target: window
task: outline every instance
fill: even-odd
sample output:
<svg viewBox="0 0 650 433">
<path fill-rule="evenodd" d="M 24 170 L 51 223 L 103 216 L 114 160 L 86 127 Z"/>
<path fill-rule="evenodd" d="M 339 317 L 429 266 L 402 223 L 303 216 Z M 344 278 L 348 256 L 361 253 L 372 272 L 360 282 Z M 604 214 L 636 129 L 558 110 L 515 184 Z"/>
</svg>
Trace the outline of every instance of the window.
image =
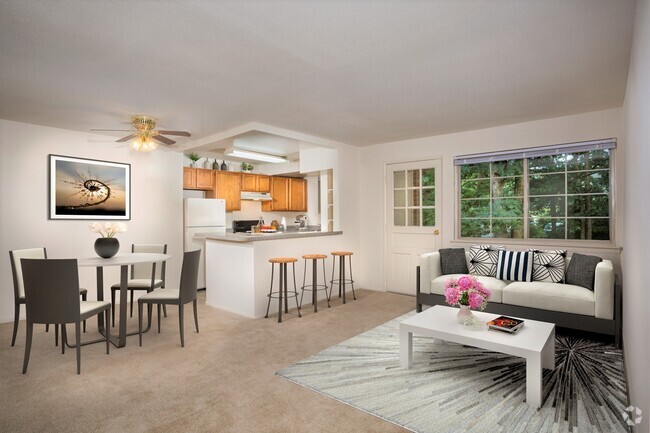
<svg viewBox="0 0 650 433">
<path fill-rule="evenodd" d="M 488 162 L 480 162 L 488 156 L 458 157 L 460 194 L 459 200 L 460 218 L 460 236 L 474 238 L 555 239 L 598 240 L 610 240 L 610 172 L 611 148 L 596 148 L 592 150 L 567 153 L 532 152 L 520 151 L 516 154 L 519 158 Z"/>
<path fill-rule="evenodd" d="M 393 214 L 395 226 L 413 226 L 418 227 L 435 226 L 435 168 L 422 168 L 424 169 L 401 170 L 393 172 Z"/>
</svg>

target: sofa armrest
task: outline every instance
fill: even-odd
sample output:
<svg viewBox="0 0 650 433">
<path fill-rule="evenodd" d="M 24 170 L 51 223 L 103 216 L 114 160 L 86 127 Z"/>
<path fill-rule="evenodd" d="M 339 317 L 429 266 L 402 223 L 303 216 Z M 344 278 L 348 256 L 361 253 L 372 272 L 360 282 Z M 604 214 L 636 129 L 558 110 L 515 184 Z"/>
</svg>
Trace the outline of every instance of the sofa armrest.
<svg viewBox="0 0 650 433">
<path fill-rule="evenodd" d="M 441 275 L 440 255 L 437 251 L 420 255 L 419 263 L 420 267 L 420 292 L 425 293 L 431 293 L 431 281 L 435 278 Z"/>
<path fill-rule="evenodd" d="M 603 319 L 612 320 L 614 317 L 615 293 L 615 277 L 613 265 L 610 260 L 604 260 L 596 265 L 594 288 L 595 312 L 595 317 Z"/>
</svg>

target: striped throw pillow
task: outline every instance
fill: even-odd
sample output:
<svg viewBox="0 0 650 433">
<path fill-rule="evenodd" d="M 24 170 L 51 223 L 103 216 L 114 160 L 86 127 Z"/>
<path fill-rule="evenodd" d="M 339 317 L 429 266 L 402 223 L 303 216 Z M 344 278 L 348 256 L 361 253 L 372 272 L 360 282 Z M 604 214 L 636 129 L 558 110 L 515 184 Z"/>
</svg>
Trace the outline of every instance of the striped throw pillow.
<svg viewBox="0 0 650 433">
<path fill-rule="evenodd" d="M 496 278 L 509 281 L 532 281 L 533 261 L 533 253 L 531 252 L 499 251 L 497 266 L 497 273 Z"/>
</svg>

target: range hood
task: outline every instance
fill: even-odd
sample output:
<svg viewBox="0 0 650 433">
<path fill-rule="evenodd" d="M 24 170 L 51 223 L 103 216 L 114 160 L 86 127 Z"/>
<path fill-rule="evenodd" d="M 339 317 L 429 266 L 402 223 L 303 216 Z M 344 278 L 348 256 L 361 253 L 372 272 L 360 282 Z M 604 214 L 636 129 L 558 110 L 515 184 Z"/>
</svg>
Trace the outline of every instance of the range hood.
<svg viewBox="0 0 650 433">
<path fill-rule="evenodd" d="M 252 192 L 242 191 L 241 194 L 241 199 L 244 200 L 267 201 L 273 200 L 269 192 Z"/>
</svg>

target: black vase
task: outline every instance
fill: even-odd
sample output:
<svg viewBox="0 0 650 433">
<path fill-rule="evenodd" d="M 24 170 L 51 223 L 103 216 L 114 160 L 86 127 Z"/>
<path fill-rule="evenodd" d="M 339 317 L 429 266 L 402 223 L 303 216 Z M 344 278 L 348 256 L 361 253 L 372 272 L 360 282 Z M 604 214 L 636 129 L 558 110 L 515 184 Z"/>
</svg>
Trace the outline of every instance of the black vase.
<svg viewBox="0 0 650 433">
<path fill-rule="evenodd" d="M 215 170 L 219 170 L 219 164 L 216 159 L 215 159 L 212 165 L 212 169 Z"/>
<path fill-rule="evenodd" d="M 228 170 L 228 168 L 224 160 L 221 165 L 221 170 L 226 171 Z"/>
<path fill-rule="evenodd" d="M 99 238 L 95 240 L 94 248 L 97 255 L 103 258 L 110 258 L 116 255 L 119 250 L 119 242 L 117 238 Z"/>
</svg>

